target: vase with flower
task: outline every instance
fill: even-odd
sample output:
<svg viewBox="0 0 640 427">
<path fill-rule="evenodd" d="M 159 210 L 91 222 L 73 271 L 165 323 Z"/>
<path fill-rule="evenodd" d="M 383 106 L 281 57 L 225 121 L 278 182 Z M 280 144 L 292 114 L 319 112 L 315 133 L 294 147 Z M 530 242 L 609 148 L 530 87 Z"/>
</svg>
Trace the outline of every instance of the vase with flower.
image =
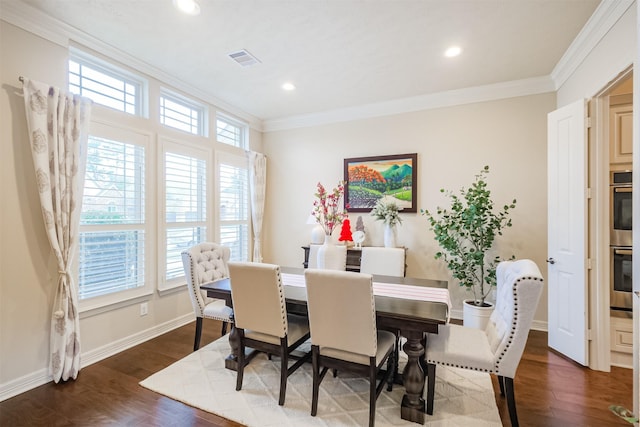
<svg viewBox="0 0 640 427">
<path fill-rule="evenodd" d="M 325 239 L 323 244 L 318 250 L 318 268 L 323 269 L 339 269 L 344 270 L 346 263 L 346 252 L 344 257 L 340 248 L 336 247 L 332 239 L 332 233 L 343 221 L 347 216 L 346 207 L 342 207 L 342 201 L 344 194 L 344 182 L 340 181 L 336 187 L 331 191 L 327 191 L 321 183 L 317 184 L 316 198 L 312 214 L 325 233 Z"/>
<path fill-rule="evenodd" d="M 384 247 L 396 247 L 396 228 L 397 224 L 401 224 L 402 221 L 399 215 L 400 208 L 398 206 L 394 201 L 385 201 L 384 198 L 378 200 L 371 212 L 371 215 L 375 217 L 375 219 L 383 222 L 385 227 L 384 232 Z"/>
</svg>

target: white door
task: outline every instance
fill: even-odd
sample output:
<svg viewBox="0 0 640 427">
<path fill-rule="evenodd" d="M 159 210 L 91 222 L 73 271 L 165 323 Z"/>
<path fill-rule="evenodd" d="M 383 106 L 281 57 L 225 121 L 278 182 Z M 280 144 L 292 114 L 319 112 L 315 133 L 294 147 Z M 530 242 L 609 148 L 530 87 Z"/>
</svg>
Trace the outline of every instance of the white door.
<svg viewBox="0 0 640 427">
<path fill-rule="evenodd" d="M 586 102 L 582 100 L 549 113 L 548 118 L 548 315 L 548 342 L 550 347 L 583 365 L 587 366 L 587 286 L 586 263 L 587 227 L 587 163 Z"/>
</svg>

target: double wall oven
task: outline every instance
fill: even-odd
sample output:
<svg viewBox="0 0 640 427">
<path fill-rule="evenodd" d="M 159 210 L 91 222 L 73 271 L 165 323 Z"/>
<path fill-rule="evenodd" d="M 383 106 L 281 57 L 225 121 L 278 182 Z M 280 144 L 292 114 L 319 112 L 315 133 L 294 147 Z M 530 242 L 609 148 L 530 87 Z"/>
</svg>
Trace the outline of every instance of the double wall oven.
<svg viewBox="0 0 640 427">
<path fill-rule="evenodd" d="M 610 189 L 610 247 L 611 261 L 610 297 L 611 315 L 619 317 L 632 317 L 632 171 L 618 171 L 611 172 Z"/>
</svg>

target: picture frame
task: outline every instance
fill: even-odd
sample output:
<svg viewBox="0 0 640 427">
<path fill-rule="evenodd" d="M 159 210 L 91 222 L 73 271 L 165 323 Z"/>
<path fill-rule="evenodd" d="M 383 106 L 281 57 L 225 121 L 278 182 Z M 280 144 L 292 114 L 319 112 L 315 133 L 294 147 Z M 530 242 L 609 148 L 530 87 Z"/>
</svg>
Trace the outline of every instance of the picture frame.
<svg viewBox="0 0 640 427">
<path fill-rule="evenodd" d="M 413 213 L 417 212 L 417 153 L 351 158 L 344 159 L 345 203 L 348 212 L 370 212 L 380 198 L 384 197 L 396 202 L 402 212 Z"/>
</svg>

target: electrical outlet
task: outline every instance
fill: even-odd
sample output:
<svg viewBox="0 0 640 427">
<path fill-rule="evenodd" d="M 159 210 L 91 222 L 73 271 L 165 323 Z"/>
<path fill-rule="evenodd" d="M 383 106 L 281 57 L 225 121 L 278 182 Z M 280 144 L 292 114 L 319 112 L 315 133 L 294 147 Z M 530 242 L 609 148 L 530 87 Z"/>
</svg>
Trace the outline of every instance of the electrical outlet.
<svg viewBox="0 0 640 427">
<path fill-rule="evenodd" d="M 140 316 L 144 316 L 148 314 L 148 303 L 146 302 L 140 304 Z"/>
</svg>

